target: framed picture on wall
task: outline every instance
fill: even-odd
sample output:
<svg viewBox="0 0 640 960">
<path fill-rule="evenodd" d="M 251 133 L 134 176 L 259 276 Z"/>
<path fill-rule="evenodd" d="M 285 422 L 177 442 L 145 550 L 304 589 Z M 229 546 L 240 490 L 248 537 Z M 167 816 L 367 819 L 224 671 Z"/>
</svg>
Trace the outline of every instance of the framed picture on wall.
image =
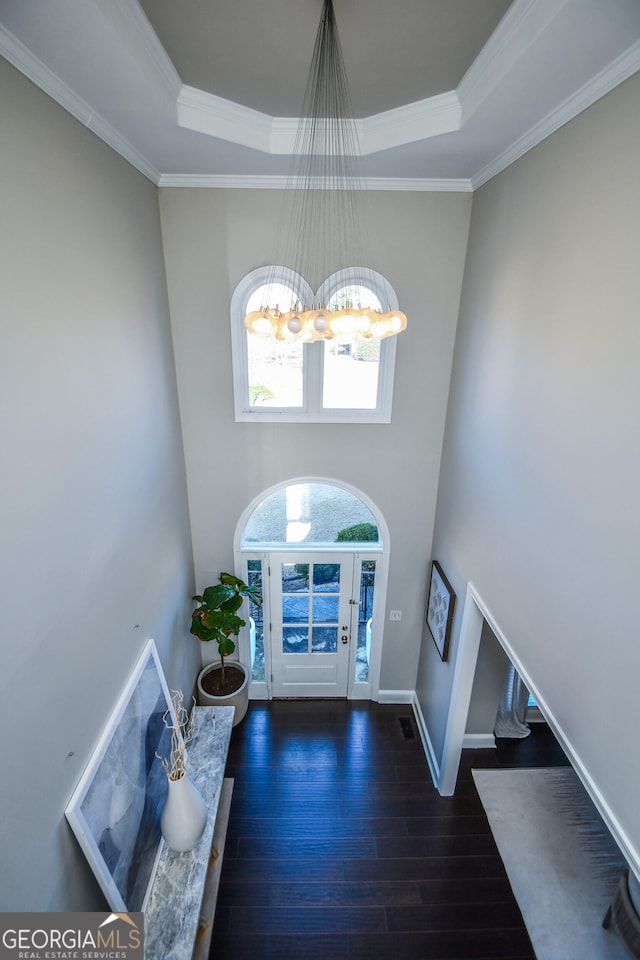
<svg viewBox="0 0 640 960">
<path fill-rule="evenodd" d="M 167 793 L 167 778 L 157 754 L 168 757 L 171 746 L 169 733 L 163 717 L 168 713 L 174 723 L 173 707 L 154 641 L 148 640 L 139 658 L 65 811 L 67 819 L 112 910 L 139 912 L 144 910 L 163 844 L 160 829 L 160 816 Z"/>
<path fill-rule="evenodd" d="M 455 601 L 455 594 L 444 573 L 437 561 L 433 561 L 432 565 L 426 621 L 442 661 L 447 661 Z"/>
</svg>

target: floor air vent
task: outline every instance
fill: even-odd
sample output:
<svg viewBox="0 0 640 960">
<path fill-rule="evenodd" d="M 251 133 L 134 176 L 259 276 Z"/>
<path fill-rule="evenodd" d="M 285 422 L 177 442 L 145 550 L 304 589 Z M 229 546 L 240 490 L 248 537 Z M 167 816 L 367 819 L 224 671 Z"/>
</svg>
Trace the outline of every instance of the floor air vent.
<svg viewBox="0 0 640 960">
<path fill-rule="evenodd" d="M 399 719 L 403 739 L 408 740 L 414 740 L 416 735 L 414 725 L 410 716 L 401 716 Z"/>
</svg>

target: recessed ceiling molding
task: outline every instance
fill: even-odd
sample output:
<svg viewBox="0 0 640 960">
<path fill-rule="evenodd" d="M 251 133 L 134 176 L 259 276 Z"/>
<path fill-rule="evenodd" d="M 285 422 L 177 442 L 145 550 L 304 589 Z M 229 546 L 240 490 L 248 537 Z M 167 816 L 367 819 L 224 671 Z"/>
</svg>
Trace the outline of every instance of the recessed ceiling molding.
<svg viewBox="0 0 640 960">
<path fill-rule="evenodd" d="M 183 84 L 177 102 L 178 122 L 180 126 L 211 136 L 274 155 L 292 155 L 299 124 L 298 118 L 275 118 L 263 113 Z M 460 126 L 461 109 L 457 94 L 453 91 L 355 121 L 362 156 L 458 130 Z"/>
<path fill-rule="evenodd" d="M 299 124 L 299 120 L 295 118 L 271 118 L 271 122 L 270 153 L 277 155 L 291 155 L 294 150 L 295 139 Z M 361 137 L 361 131 L 357 126 L 358 137 Z"/>
<path fill-rule="evenodd" d="M 181 174 L 179 185 L 280 189 L 283 178 L 273 177 L 273 170 L 284 175 L 298 122 L 296 118 L 273 117 L 184 85 L 137 0 L 55 0 L 56 15 L 38 16 L 41 0 L 0 1 L 0 55 L 154 183 L 171 185 L 173 176 Z M 378 176 L 374 190 L 475 190 L 640 68 L 640 7 L 637 0 L 515 0 L 455 91 L 358 120 L 361 151 L 370 158 L 367 169 Z M 250 176 L 228 177 L 213 172 L 248 168 L 236 165 L 233 144 L 254 150 Z M 436 175 L 453 169 L 463 177 L 441 180 Z M 188 128 L 208 135 L 197 140 L 184 134 Z M 269 160 L 263 177 L 259 153 Z M 82 23 L 82 45 L 75 41 Z M 410 175 L 405 179 L 397 173 L 405 168 Z M 565 65 L 562 51 L 569 48 Z"/>
<path fill-rule="evenodd" d="M 140 63 L 154 82 L 159 79 L 166 92 L 174 103 L 182 88 L 182 80 L 140 5 L 136 0 L 109 0 L 115 14 L 110 18 L 117 28 L 122 42 L 130 51 L 134 61 Z"/>
<path fill-rule="evenodd" d="M 640 41 L 637 41 L 626 51 L 524 134 L 497 157 L 471 177 L 472 190 L 477 189 L 509 166 L 542 141 L 604 96 L 635 73 L 640 69 Z"/>
<path fill-rule="evenodd" d="M 328 143 L 332 138 L 328 135 L 341 128 L 333 120 L 326 126 L 322 120 L 307 121 L 308 130 L 298 132 L 302 121 L 295 118 L 272 118 L 271 147 L 271 153 L 275 155 L 291 155 L 295 153 L 296 136 L 301 136 L 303 141 L 316 137 L 320 143 Z M 353 132 L 354 125 L 361 146 L 365 121 L 356 120 L 347 122 L 343 127 L 344 136 L 341 146 L 343 146 L 345 141 Z"/>
<path fill-rule="evenodd" d="M 443 94 L 409 104 L 371 116 L 362 121 L 361 146 L 362 154 L 366 155 L 459 130 L 461 123 L 461 106 L 456 91 L 451 91 Z"/>
<path fill-rule="evenodd" d="M 263 113 L 187 85 L 182 85 L 177 102 L 177 114 L 179 126 L 270 154 L 273 118 Z"/>
<path fill-rule="evenodd" d="M 161 174 L 158 180 L 158 187 L 222 189 L 283 189 L 292 185 L 290 179 L 285 176 L 196 175 L 186 174 Z M 363 181 L 360 186 L 368 190 L 387 191 L 468 193 L 474 189 L 469 179 L 370 178 Z"/>
<path fill-rule="evenodd" d="M 516 66 L 518 62 L 530 49 L 548 26 L 571 0 L 515 0 L 459 84 L 456 92 L 461 104 L 463 124 L 474 113 Z"/>
<path fill-rule="evenodd" d="M 147 178 L 157 185 L 161 172 L 156 168 L 111 125 L 44 64 L 18 39 L 0 25 L 0 54 L 62 107 L 119 154 Z"/>
</svg>

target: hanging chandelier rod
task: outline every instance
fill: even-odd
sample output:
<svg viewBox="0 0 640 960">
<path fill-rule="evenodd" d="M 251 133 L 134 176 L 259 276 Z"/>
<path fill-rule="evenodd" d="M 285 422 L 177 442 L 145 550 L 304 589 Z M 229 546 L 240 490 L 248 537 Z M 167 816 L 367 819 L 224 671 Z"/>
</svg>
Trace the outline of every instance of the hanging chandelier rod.
<svg viewBox="0 0 640 960">
<path fill-rule="evenodd" d="M 366 232 L 361 209 L 365 183 L 360 170 L 360 150 L 356 120 L 353 112 L 333 1 L 324 0 L 296 134 L 292 164 L 288 178 L 277 236 L 273 284 L 275 290 L 277 264 L 285 264 L 317 289 L 323 280 L 349 265 L 353 287 L 371 288 L 371 268 L 363 265 L 370 260 L 364 253 Z M 352 304 L 328 309 L 326 304 L 286 304 L 281 312 L 279 304 L 268 303 L 246 315 L 245 324 L 249 332 L 281 340 L 360 339 L 379 339 L 402 332 L 407 326 L 406 316 L 398 310 L 383 312 L 370 307 Z"/>
</svg>

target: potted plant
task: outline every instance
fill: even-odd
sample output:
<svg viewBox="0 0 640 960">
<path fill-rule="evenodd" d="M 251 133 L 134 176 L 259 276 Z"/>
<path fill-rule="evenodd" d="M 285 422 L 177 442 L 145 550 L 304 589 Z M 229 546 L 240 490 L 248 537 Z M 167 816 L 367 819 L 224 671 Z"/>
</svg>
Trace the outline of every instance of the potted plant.
<svg viewBox="0 0 640 960">
<path fill-rule="evenodd" d="M 192 615 L 191 633 L 203 641 L 216 641 L 220 660 L 204 667 L 197 679 L 199 705 L 228 705 L 235 706 L 234 727 L 244 718 L 248 705 L 249 671 L 236 659 L 225 664 L 225 659 L 235 652 L 236 646 L 234 639 L 246 622 L 236 614 L 245 598 L 258 605 L 262 604 L 262 596 L 259 590 L 231 574 L 223 572 L 220 576 L 220 583 L 206 588 L 202 594 L 192 597 L 199 604 Z"/>
</svg>

